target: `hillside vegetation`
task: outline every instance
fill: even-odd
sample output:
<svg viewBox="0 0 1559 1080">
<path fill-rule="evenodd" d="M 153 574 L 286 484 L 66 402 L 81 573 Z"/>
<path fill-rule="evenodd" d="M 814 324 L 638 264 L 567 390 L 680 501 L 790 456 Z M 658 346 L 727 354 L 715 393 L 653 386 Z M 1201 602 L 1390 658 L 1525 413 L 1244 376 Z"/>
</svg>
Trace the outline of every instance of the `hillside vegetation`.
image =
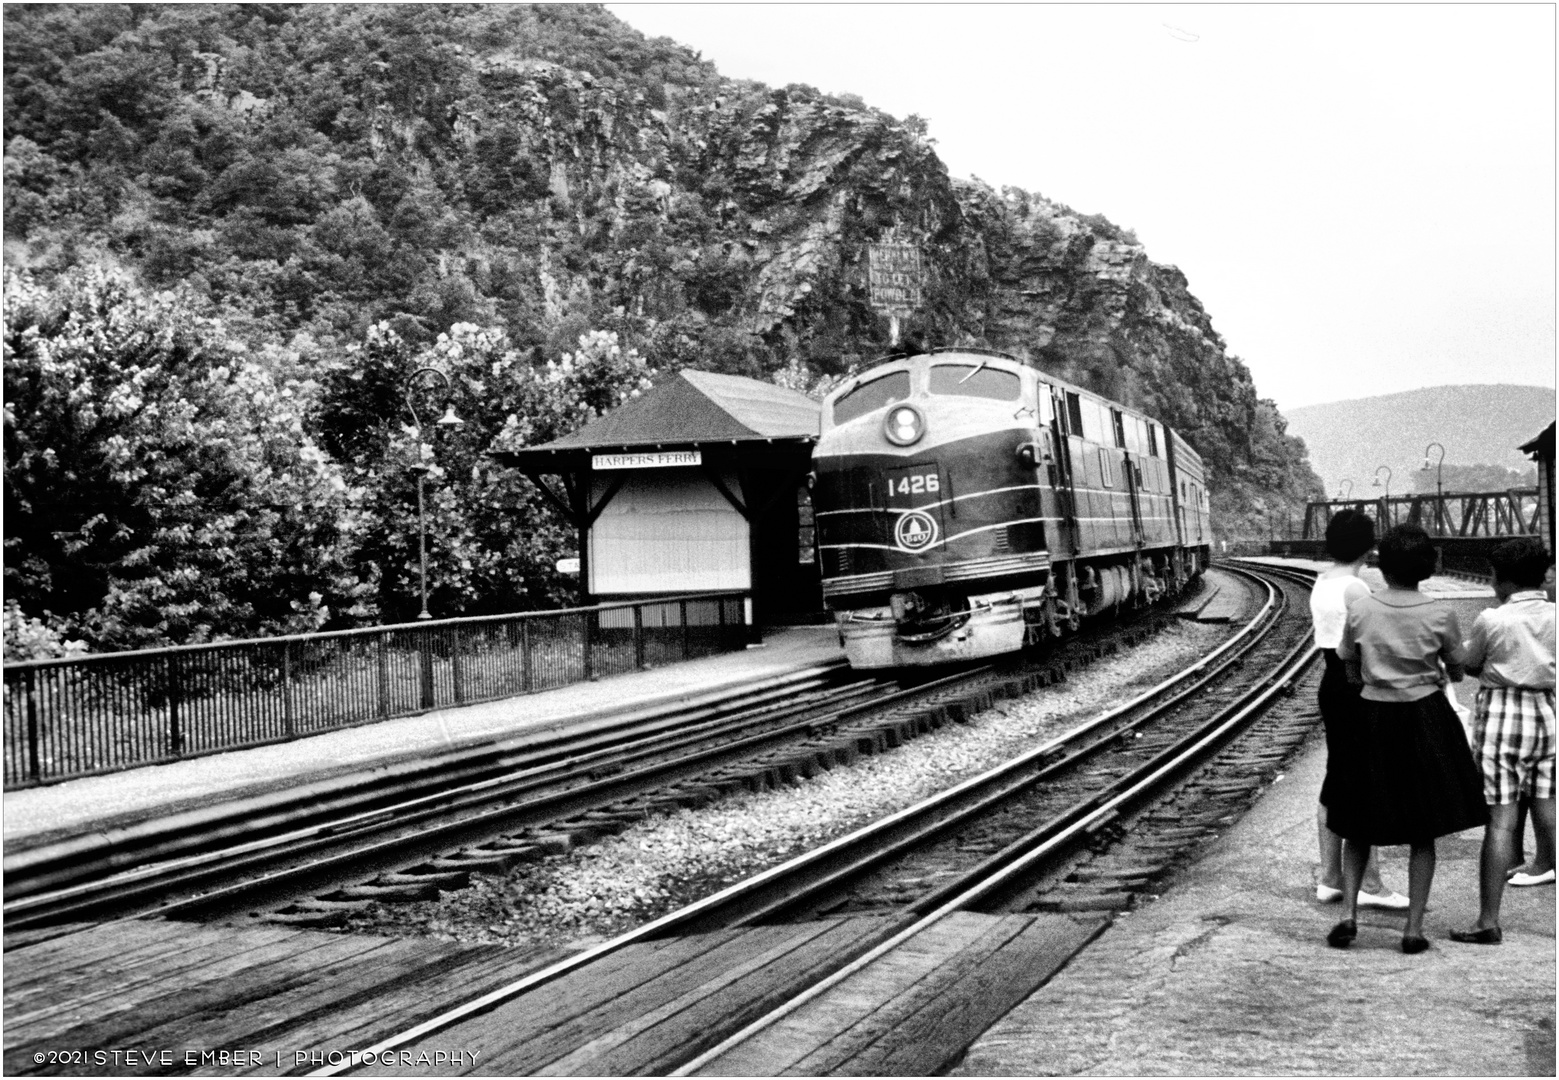
<svg viewBox="0 0 1559 1080">
<path fill-rule="evenodd" d="M 263 5 L 5 7 L 6 589 L 13 623 L 39 616 L 52 631 L 101 648 L 407 617 L 415 611 L 415 495 L 405 465 L 434 453 L 439 472 L 430 555 L 438 616 L 559 603 L 569 592 L 548 568 L 573 540 L 525 482 L 487 464 L 487 448 L 554 437 L 683 366 L 780 380 L 805 389 L 871 362 L 888 348 L 886 321 L 867 305 L 866 244 L 891 236 L 920 246 L 927 271 L 924 308 L 907 326 L 916 343 L 998 347 L 1164 419 L 1207 459 L 1219 530 L 1250 534 L 1271 507 L 1294 507 L 1319 490 L 1302 451 L 1175 268 L 1154 263 L 1131 233 L 1028 192 L 949 178 L 919 118 L 894 118 L 852 97 L 727 80 L 685 47 L 644 37 L 593 6 Z M 448 374 L 465 426 L 433 450 L 409 428 L 405 379 L 430 363 Z M 265 558 L 276 572 L 246 588 L 215 572 L 239 557 Z M 156 410 L 181 410 L 183 427 L 168 429 Z"/>
<path fill-rule="evenodd" d="M 1535 466 L 1518 449 L 1555 419 L 1555 393 L 1550 388 L 1508 385 L 1454 385 L 1290 409 L 1286 414 L 1292 432 L 1305 440 L 1311 464 L 1332 493 L 1336 492 L 1344 479 L 1353 480 L 1353 493 L 1369 495 L 1380 465 L 1391 469 L 1393 493 L 1435 490 L 1436 470 L 1422 468 L 1426 453 L 1432 465 L 1441 462 L 1441 451 L 1428 448 L 1437 441 L 1444 449 L 1441 473 L 1445 490 L 1498 490 L 1520 482 L 1535 483 Z"/>
</svg>

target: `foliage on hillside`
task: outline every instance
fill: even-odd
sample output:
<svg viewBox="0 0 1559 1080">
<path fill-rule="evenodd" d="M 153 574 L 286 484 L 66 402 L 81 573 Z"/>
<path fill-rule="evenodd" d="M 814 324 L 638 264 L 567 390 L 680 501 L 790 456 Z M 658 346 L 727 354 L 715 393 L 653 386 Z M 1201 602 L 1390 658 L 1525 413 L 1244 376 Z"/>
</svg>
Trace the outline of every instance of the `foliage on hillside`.
<svg viewBox="0 0 1559 1080">
<path fill-rule="evenodd" d="M 5 10 L 5 252 L 8 266 L 29 268 L 28 290 L 59 289 L 56 305 L 86 285 L 54 276 L 84 264 L 120 267 L 138 284 L 117 284 L 131 308 L 177 286 L 180 310 L 200 311 L 199 370 L 256 371 L 299 402 L 298 445 L 315 448 L 353 506 L 332 571 L 352 574 L 363 596 L 325 579 L 271 591 L 302 609 L 254 607 L 141 621 L 146 633 L 176 639 L 283 628 L 324 611 L 398 617 L 414 610 L 414 552 L 404 522 L 415 505 L 403 380 L 428 363 L 448 373 L 465 427 L 442 438 L 433 513 L 440 615 L 554 602 L 564 594 L 547 566 L 569 540 L 524 481 L 488 468 L 482 455 L 494 439 L 539 442 L 609 405 L 651 375 L 690 367 L 813 384 L 870 362 L 887 348 L 887 323 L 868 307 L 864 245 L 891 235 L 920 245 L 928 271 L 925 306 L 909 328 L 923 345 L 981 344 L 1027 356 L 1059 375 L 1143 408 L 1181 430 L 1208 461 L 1221 529 L 1244 532 L 1272 501 L 1293 505 L 1316 490 L 1300 445 L 1219 338 L 1178 270 L 1154 264 L 1129 233 L 1031 194 L 949 178 L 918 118 L 896 119 L 851 98 L 731 81 L 670 40 L 647 40 L 598 8 L 418 5 L 8 6 Z M 69 544 L 34 537 L 6 554 L 7 586 L 26 580 L 23 607 L 69 614 L 71 627 L 98 623 L 104 572 L 62 586 Z M 208 407 L 220 419 L 231 402 L 213 389 Z M 113 520 L 137 544 L 144 523 Z M 304 511 L 286 529 L 321 527 Z M 269 497 L 234 481 L 233 497 Z"/>
</svg>

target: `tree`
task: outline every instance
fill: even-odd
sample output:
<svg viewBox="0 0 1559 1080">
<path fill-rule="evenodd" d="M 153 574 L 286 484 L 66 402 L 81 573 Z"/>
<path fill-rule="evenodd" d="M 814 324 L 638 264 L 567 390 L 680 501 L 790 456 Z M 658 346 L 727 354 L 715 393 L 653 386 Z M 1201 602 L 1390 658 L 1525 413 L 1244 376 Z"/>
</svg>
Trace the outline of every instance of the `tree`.
<svg viewBox="0 0 1559 1080">
<path fill-rule="evenodd" d="M 280 381 L 236 347 L 185 296 L 141 291 L 111 272 L 77 270 L 44 287 L 25 274 L 5 274 L 5 580 L 8 596 L 29 613 L 49 611 L 57 625 L 98 648 L 125 648 L 309 630 L 371 614 L 354 551 L 361 520 L 360 497 L 303 428 L 312 386 L 293 380 Z"/>
<path fill-rule="evenodd" d="M 415 465 L 428 465 L 425 490 L 430 608 L 435 616 L 487 614 L 552 606 L 573 600 L 574 587 L 555 572 L 555 560 L 573 549 L 574 532 L 526 478 L 493 462 L 488 449 L 543 443 L 570 431 L 649 387 L 653 373 L 635 349 L 622 347 L 615 332 L 593 331 L 580 336 L 578 348 L 546 363 L 516 348 L 501 329 L 458 323 L 419 350 L 382 321 L 326 375 L 318 416 L 322 443 L 336 452 L 366 493 L 362 559 L 379 566 L 379 606 L 391 621 L 413 618 L 420 604 Z M 462 421 L 460 427 L 445 432 L 433 422 L 448 404 Z M 449 380 L 426 374 L 412 377 L 430 367 Z"/>
</svg>

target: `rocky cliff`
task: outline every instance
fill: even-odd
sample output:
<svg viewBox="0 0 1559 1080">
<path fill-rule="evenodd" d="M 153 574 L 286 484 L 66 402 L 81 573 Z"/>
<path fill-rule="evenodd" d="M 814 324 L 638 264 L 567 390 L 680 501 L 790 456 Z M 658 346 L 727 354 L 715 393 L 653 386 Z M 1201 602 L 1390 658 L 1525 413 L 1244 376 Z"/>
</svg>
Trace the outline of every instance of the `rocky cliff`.
<svg viewBox="0 0 1559 1080">
<path fill-rule="evenodd" d="M 599 8 L 440 6 L 12 7 L 6 7 L 6 260 L 44 274 L 94 259 L 131 267 L 153 286 L 186 285 L 208 298 L 251 343 L 304 342 L 314 356 L 337 355 L 382 320 L 408 340 L 428 342 L 458 321 L 500 328 L 538 363 L 558 355 L 588 330 L 609 329 L 663 372 L 689 366 L 760 376 L 787 369 L 800 380 L 844 373 L 887 349 L 887 323 L 867 303 L 866 244 L 891 235 L 920 246 L 927 274 L 925 304 L 906 329 L 926 345 L 980 344 L 1027 356 L 1059 375 L 1161 416 L 1208 459 L 1220 532 L 1253 535 L 1270 506 L 1295 506 L 1319 490 L 1300 444 L 1223 343 L 1180 271 L 1155 263 L 1129 233 L 1028 192 L 949 178 L 920 119 L 892 117 L 854 98 L 726 80 L 695 55 L 667 40 L 647 40 Z"/>
</svg>

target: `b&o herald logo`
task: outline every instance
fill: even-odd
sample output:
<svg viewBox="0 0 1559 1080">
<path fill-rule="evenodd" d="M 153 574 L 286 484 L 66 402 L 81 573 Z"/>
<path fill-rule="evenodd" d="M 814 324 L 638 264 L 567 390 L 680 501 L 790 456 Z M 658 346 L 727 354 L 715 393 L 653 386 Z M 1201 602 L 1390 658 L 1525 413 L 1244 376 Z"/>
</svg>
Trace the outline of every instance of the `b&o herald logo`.
<svg viewBox="0 0 1559 1080">
<path fill-rule="evenodd" d="M 919 511 L 907 511 L 899 517 L 895 526 L 895 540 L 899 547 L 909 552 L 918 552 L 926 549 L 936 541 L 938 531 L 937 522 L 926 513 Z"/>
</svg>

